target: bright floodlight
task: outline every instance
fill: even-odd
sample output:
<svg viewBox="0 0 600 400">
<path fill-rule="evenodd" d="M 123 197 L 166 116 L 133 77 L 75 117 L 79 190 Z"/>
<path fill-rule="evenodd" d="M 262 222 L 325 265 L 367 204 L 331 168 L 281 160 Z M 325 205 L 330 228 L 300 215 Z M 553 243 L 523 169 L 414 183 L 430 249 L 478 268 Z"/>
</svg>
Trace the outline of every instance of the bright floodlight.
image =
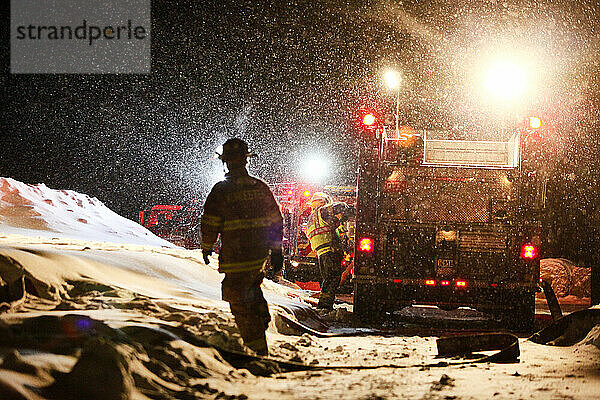
<svg viewBox="0 0 600 400">
<path fill-rule="evenodd" d="M 503 100 L 507 100 L 515 98 L 522 94 L 525 90 L 527 82 L 525 70 L 517 64 L 507 61 L 494 64 L 487 72 L 485 80 L 485 85 L 487 90 L 494 95 Z"/>
<path fill-rule="evenodd" d="M 401 80 L 401 78 L 398 72 L 394 70 L 390 70 L 386 72 L 385 73 L 383 77 L 386 85 L 389 89 L 395 89 L 399 88 Z"/>
<path fill-rule="evenodd" d="M 303 162 L 302 169 L 302 174 L 307 181 L 317 183 L 321 182 L 328 174 L 329 164 L 327 160 L 320 156 L 313 156 Z"/>
</svg>

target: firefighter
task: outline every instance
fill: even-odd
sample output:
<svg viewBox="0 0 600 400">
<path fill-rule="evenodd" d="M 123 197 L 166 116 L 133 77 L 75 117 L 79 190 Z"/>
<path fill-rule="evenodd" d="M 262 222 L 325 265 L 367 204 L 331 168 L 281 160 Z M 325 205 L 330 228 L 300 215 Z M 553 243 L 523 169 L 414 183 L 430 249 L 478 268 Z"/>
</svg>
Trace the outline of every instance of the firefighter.
<svg viewBox="0 0 600 400">
<path fill-rule="evenodd" d="M 306 234 L 310 241 L 311 247 L 317 254 L 320 272 L 321 272 L 321 291 L 317 308 L 329 311 L 333 309 L 336 292 L 338 288 L 343 271 L 342 262 L 344 255 L 340 240 L 336 236 L 336 230 L 344 220 L 347 214 L 348 206 L 344 203 L 333 203 L 331 197 L 322 192 L 316 192 L 311 199 L 310 204 L 312 211 L 307 224 Z"/>
<path fill-rule="evenodd" d="M 221 245 L 219 253 L 219 272 L 226 274 L 222 282 L 222 299 L 228 302 L 245 345 L 260 355 L 268 355 L 265 333 L 271 317 L 260 286 L 265 276 L 264 269 L 270 254 L 271 267 L 277 272 L 283 268 L 282 241 L 282 216 L 273 194 L 265 182 L 249 175 L 246 166 L 248 158 L 254 155 L 248 151 L 248 146 L 242 139 L 234 138 L 224 142 L 222 153 L 217 155 L 229 169 L 224 180 L 215 184 L 205 202 L 201 220 L 202 252 L 205 263 L 209 263 L 209 257 L 219 234 L 221 239 Z"/>
</svg>

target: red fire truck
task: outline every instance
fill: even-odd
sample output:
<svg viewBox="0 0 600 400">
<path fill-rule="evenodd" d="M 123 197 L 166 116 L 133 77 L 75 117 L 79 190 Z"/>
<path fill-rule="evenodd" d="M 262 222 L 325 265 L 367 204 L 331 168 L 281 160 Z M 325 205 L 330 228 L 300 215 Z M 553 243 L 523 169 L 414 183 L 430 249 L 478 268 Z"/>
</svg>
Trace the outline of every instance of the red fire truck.
<svg viewBox="0 0 600 400">
<path fill-rule="evenodd" d="M 457 139 L 462 133 L 437 131 L 388 130 L 383 126 L 378 126 L 372 114 L 361 130 L 356 231 L 356 251 L 354 275 L 354 313 L 362 322 L 385 318 L 391 313 L 411 304 L 435 305 L 445 310 L 466 306 L 490 313 L 513 328 L 526 329 L 532 326 L 535 308 L 534 298 L 539 282 L 539 247 L 542 242 L 540 217 L 544 208 L 546 180 L 541 169 L 533 167 L 522 150 L 527 143 L 527 132 L 516 130 L 473 140 Z"/>
<path fill-rule="evenodd" d="M 201 239 L 199 226 L 202 209 L 202 201 L 197 201 L 188 205 L 154 205 L 149 209 L 138 212 L 138 222 L 156 235 L 176 245 L 181 246 L 187 249 L 193 249 L 200 248 L 201 244 Z"/>
</svg>

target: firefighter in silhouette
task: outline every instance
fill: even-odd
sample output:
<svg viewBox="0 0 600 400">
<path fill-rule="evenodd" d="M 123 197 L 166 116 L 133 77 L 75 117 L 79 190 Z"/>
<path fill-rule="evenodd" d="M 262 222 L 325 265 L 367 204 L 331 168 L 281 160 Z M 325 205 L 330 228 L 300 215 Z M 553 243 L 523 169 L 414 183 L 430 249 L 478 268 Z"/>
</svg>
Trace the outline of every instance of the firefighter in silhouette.
<svg viewBox="0 0 600 400">
<path fill-rule="evenodd" d="M 231 310 L 246 346 L 261 355 L 268 355 L 265 333 L 271 317 L 260 286 L 265 276 L 265 267 L 269 258 L 271 266 L 278 273 L 283 267 L 282 242 L 282 216 L 275 199 L 266 183 L 259 179 L 249 175 L 246 166 L 248 157 L 254 155 L 248 151 L 248 146 L 242 139 L 234 138 L 226 141 L 219 156 L 228 169 L 224 180 L 215 184 L 205 202 L 201 220 L 202 252 L 205 263 L 209 264 L 209 257 L 219 234 L 221 239 L 221 246 L 219 254 L 219 272 L 226 274 L 222 282 L 222 298 L 229 303 Z"/>
<path fill-rule="evenodd" d="M 343 245 L 336 233 L 336 229 L 349 217 L 349 207 L 344 203 L 338 202 L 334 203 L 328 194 L 321 192 L 316 192 L 311 199 L 310 204 L 312 211 L 308 220 L 306 232 L 312 248 L 317 254 L 321 276 L 321 291 L 317 308 L 332 311 L 336 293 L 343 272 L 342 261 L 344 254 Z"/>
</svg>

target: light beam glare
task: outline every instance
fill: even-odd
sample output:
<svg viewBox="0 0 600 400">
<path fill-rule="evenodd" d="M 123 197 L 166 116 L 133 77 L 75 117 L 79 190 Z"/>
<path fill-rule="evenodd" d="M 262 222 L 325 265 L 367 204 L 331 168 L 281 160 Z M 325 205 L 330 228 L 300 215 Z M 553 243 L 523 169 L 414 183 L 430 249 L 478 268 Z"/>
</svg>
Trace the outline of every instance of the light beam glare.
<svg viewBox="0 0 600 400">
<path fill-rule="evenodd" d="M 301 175 L 307 182 L 312 183 L 323 183 L 324 179 L 327 178 L 329 174 L 330 164 L 329 160 L 321 156 L 314 155 L 302 161 L 301 170 Z"/>
</svg>

